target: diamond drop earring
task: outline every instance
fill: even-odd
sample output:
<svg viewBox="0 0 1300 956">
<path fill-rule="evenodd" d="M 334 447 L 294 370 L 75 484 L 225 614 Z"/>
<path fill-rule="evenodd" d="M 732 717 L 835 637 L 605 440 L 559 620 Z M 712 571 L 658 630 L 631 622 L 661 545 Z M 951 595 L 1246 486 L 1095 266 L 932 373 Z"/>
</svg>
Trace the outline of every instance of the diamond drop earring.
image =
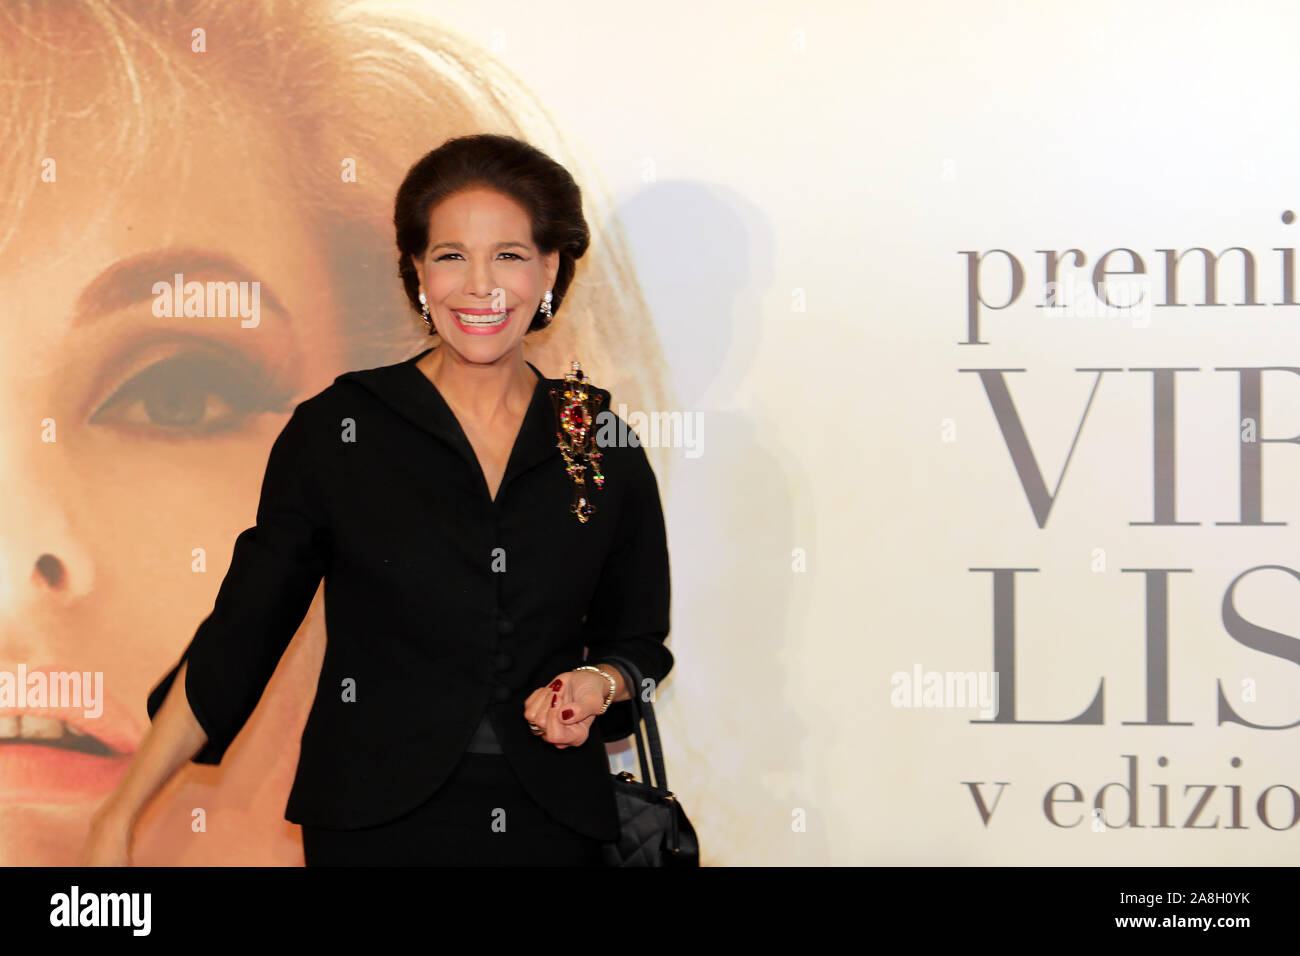
<svg viewBox="0 0 1300 956">
<path fill-rule="evenodd" d="M 421 291 L 418 296 L 419 301 L 421 304 L 421 314 L 428 328 L 428 334 L 431 335 L 437 334 L 433 324 L 430 312 L 428 308 L 427 301 L 425 294 Z"/>
<path fill-rule="evenodd" d="M 547 290 L 543 296 L 541 305 L 539 310 L 544 317 L 543 326 L 548 325 L 553 318 L 553 314 L 551 304 L 553 297 L 551 290 Z"/>
</svg>

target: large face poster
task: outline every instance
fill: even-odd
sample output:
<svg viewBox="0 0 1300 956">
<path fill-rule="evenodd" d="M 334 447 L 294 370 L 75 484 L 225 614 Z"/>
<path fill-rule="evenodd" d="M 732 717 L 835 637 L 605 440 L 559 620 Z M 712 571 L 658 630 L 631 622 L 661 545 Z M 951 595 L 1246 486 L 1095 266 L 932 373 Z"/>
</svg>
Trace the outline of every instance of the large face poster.
<svg viewBox="0 0 1300 956">
<path fill-rule="evenodd" d="M 671 782 L 699 834 L 704 864 L 1285 864 L 1300 815 L 1297 488 L 1300 460 L 1300 363 L 1293 361 L 1299 200 L 1289 42 L 1300 15 L 1286 7 L 1101 4 L 1084 18 L 1067 5 L 823 3 L 761 10 L 730 2 L 646 11 L 575 2 L 562 17 L 528 4 L 68 2 L 0 4 L 0 179 L 0 449 L 0 864 L 74 863 L 94 809 L 113 790 L 150 724 L 144 702 L 211 609 L 238 534 L 252 524 L 267 453 L 294 406 L 348 371 L 401 361 L 431 343 L 397 279 L 392 196 L 413 161 L 456 134 L 497 131 L 527 139 L 566 166 L 580 185 L 593 241 L 553 326 L 527 337 L 525 355 L 551 377 L 577 358 L 645 442 L 661 486 L 672 558 L 672 673 L 655 695 Z M 251 719 L 219 767 L 187 765 L 157 794 L 135 829 L 139 864 L 302 864 L 300 833 L 283 815 L 327 639 L 319 594 Z M 232 290 L 219 308 L 187 308 L 189 282 Z M 627 743 L 610 747 L 612 769 L 637 769 Z"/>
<path fill-rule="evenodd" d="M 559 323 L 529 338 L 529 358 L 553 376 L 577 356 L 632 408 L 668 407 L 664 362 L 643 295 L 603 191 L 532 93 L 502 62 L 421 10 L 366 11 L 336 3 L 176 5 L 172 3 L 7 4 L 0 12 L 7 103 L 4 169 L 5 416 L 11 427 L 6 465 L 3 658 L 10 694 L 4 699 L 0 857 L 7 865 L 72 862 L 94 808 L 115 785 L 148 725 L 145 696 L 174 662 L 211 606 L 239 532 L 252 523 L 267 452 L 293 407 L 344 371 L 400 361 L 430 341 L 398 282 L 392 229 L 393 194 L 410 164 L 455 134 L 490 131 L 518 135 L 565 163 L 586 187 L 585 214 L 599 234 Z M 299 831 L 282 816 L 325 645 L 320 595 L 248 726 L 219 768 L 187 766 L 152 803 L 137 829 L 136 860 L 146 863 L 302 863 Z"/>
</svg>

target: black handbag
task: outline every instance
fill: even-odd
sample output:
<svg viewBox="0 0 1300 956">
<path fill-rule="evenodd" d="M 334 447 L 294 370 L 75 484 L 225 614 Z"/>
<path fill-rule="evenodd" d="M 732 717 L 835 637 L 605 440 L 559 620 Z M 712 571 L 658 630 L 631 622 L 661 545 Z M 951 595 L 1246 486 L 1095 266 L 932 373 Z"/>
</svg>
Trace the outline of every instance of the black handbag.
<svg viewBox="0 0 1300 956">
<path fill-rule="evenodd" d="M 661 745 L 653 705 L 641 699 L 642 675 L 633 663 L 622 658 L 601 655 L 600 664 L 615 666 L 621 671 L 629 694 L 642 781 L 626 770 L 612 775 L 621 831 L 620 840 L 603 845 L 604 865 L 624 867 L 654 867 L 699 866 L 699 853 L 696 833 L 675 795 L 668 789 Z M 647 761 L 647 747 L 641 731 L 642 720 L 645 724 L 650 757 Z M 651 763 L 654 771 L 653 784 L 650 775 Z"/>
</svg>

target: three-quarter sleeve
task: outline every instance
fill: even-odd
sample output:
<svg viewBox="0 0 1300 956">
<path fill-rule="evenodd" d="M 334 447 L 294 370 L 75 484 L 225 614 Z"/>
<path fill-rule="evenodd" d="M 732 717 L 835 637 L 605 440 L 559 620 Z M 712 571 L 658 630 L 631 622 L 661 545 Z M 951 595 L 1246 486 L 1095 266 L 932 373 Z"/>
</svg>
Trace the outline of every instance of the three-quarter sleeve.
<svg viewBox="0 0 1300 956">
<path fill-rule="evenodd" d="M 598 664 L 608 655 L 628 659 L 657 686 L 673 667 L 673 655 L 664 643 L 670 628 L 670 569 L 666 532 L 657 480 L 643 447 L 634 446 L 627 493 L 624 497 L 613 548 L 604 565 L 584 625 L 584 643 L 588 648 L 588 661 Z M 597 720 L 604 741 L 621 740 L 634 732 L 631 701 L 617 701 Z M 639 694 L 642 688 L 628 687 L 629 694 Z"/>
<path fill-rule="evenodd" d="M 202 621 L 178 663 L 148 695 L 147 710 L 152 720 L 171 687 L 182 663 L 186 663 L 185 692 L 192 711 L 209 740 L 192 759 L 198 763 L 219 764 L 226 750 L 254 710 L 279 661 L 310 607 L 326 568 L 328 543 L 327 527 L 309 443 L 310 428 L 302 419 L 300 404 L 272 445 L 262 485 L 254 526 L 237 535 L 232 558 L 210 614 Z"/>
</svg>

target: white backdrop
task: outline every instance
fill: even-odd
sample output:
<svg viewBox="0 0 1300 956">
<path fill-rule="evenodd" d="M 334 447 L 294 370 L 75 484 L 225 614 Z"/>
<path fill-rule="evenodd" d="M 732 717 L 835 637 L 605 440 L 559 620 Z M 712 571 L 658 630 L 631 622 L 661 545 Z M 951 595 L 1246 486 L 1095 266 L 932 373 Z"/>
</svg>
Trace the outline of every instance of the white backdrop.
<svg viewBox="0 0 1300 956">
<path fill-rule="evenodd" d="M 706 411 L 703 456 L 673 462 L 669 503 L 676 587 L 672 644 L 679 666 L 662 697 L 673 777 L 715 863 L 1283 863 L 1295 829 L 1268 830 L 1255 813 L 1260 792 L 1277 783 L 1300 787 L 1293 732 L 1216 723 L 1216 678 L 1244 718 L 1273 725 L 1295 721 L 1300 678 L 1292 662 L 1243 647 L 1224 630 L 1220 603 L 1232 578 L 1255 565 L 1297 566 L 1293 529 L 1300 458 L 1288 444 L 1263 446 L 1264 517 L 1280 527 L 1219 527 L 1237 519 L 1237 378 L 1214 367 L 1291 365 L 1297 307 L 1154 308 L 1147 328 L 1123 320 L 1046 318 L 1042 249 L 1082 249 L 1090 268 L 1112 247 L 1138 250 L 1161 294 L 1162 248 L 1245 246 L 1256 254 L 1261 303 L 1280 301 L 1280 254 L 1299 234 L 1279 217 L 1299 205 L 1290 49 L 1300 12 L 1286 4 L 1029 4 L 981 3 L 662 4 L 647 12 L 568 3 L 561 14 L 520 5 L 439 14 L 501 55 L 544 98 L 561 128 L 594 157 L 616 199 L 684 406 Z M 899 670 L 986 671 L 993 667 L 992 576 L 970 567 L 1037 567 L 1017 580 L 1017 710 L 1021 720 L 1065 720 L 1081 714 L 1105 679 L 1101 726 L 973 726 L 973 711 L 892 707 L 890 677 Z M 1080 430 L 1094 376 L 1074 368 L 1197 367 L 1177 377 L 1177 516 L 1195 527 L 1133 527 L 1152 518 L 1152 373 L 1106 373 Z M 978 377 L 959 368 L 1024 368 L 1006 379 L 1048 489 L 1055 489 L 1077 428 L 1080 436 L 1045 528 L 1038 528 Z M 1120 568 L 1191 568 L 1169 576 L 1169 718 L 1192 726 L 1123 726 L 1145 718 L 1144 576 Z M 1025 266 L 1026 288 L 1009 309 L 982 311 L 984 346 L 966 346 L 966 261 L 960 250 L 1011 250 Z M 1240 584 L 1237 607 L 1247 620 L 1294 635 L 1300 581 L 1269 571 Z M 1077 782 L 1083 802 L 1056 804 L 1062 824 L 1090 813 L 1099 787 L 1129 780 L 1126 753 L 1138 758 L 1138 826 L 1125 827 L 1125 794 L 1113 786 L 1105 799 L 1107 827 L 1051 825 L 1042 802 L 1053 783 Z M 1265 436 L 1300 434 L 1300 379 L 1280 371 L 1263 375 Z M 1220 302 L 1241 302 L 1242 268 L 1234 253 L 1219 268 Z M 991 255 L 984 266 L 986 301 L 1005 302 L 1006 263 Z M 1203 302 L 1199 258 L 1184 258 L 1181 301 Z M 1290 791 L 1273 789 L 1266 813 L 1277 828 L 1291 822 Z M 1009 783 L 986 826 L 967 783 L 981 781 L 988 804 Z M 1168 829 L 1156 829 L 1160 783 L 1169 797 Z M 1189 822 L 1201 785 L 1217 785 L 1199 816 Z M 1241 826 L 1233 830 L 1232 785 L 1241 786 Z M 1256 702 L 1242 702 L 1245 679 L 1256 682 Z"/>
</svg>

